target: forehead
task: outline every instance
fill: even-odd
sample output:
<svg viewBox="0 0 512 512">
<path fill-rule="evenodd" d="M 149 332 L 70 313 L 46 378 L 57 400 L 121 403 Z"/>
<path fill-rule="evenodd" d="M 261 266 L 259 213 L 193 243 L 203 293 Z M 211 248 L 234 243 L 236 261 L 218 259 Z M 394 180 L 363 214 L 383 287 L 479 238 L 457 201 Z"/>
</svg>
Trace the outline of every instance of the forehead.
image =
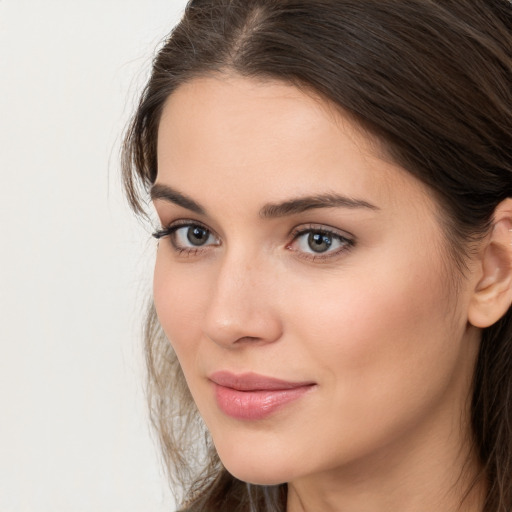
<svg viewBox="0 0 512 512">
<path fill-rule="evenodd" d="M 339 109 L 314 95 L 290 85 L 275 81 L 259 81 L 233 76 L 219 75 L 193 79 L 178 88 L 167 100 L 162 114 L 158 136 L 158 172 L 157 181 L 174 186 L 178 185 L 182 191 L 208 200 L 208 192 L 216 191 L 231 197 L 233 202 L 247 191 L 249 196 L 241 199 L 245 206 L 258 201 L 272 202 L 283 199 L 283 195 L 334 192 L 361 197 L 375 204 L 393 201 L 402 193 L 402 200 L 431 202 L 430 193 L 421 183 L 399 167 L 380 157 L 375 140 Z"/>
</svg>

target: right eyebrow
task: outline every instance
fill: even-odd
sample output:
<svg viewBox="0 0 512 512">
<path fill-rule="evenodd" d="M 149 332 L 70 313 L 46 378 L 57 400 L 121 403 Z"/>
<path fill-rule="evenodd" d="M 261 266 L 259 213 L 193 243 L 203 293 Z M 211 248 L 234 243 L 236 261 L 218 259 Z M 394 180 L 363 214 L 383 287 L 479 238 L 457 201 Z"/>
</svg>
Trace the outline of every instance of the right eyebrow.
<svg viewBox="0 0 512 512">
<path fill-rule="evenodd" d="M 160 184 L 154 184 L 150 190 L 150 196 L 152 200 L 164 200 L 182 207 L 200 215 L 206 215 L 206 210 L 200 205 L 197 202 L 174 189 L 166 185 Z"/>
</svg>

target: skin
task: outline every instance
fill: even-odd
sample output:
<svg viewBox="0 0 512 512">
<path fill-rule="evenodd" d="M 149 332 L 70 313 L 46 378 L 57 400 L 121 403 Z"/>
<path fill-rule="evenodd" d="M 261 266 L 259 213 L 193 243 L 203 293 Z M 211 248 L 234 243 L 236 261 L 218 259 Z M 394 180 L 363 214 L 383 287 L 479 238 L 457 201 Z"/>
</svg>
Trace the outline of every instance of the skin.
<svg viewBox="0 0 512 512">
<path fill-rule="evenodd" d="M 172 94 L 165 105 L 159 131 L 157 184 L 170 187 L 198 203 L 205 213 L 198 213 L 160 197 L 153 201 L 163 227 L 179 222 L 204 225 L 212 233 L 203 247 L 186 246 L 186 228 L 160 239 L 154 278 L 154 301 L 160 321 L 177 354 L 195 402 L 210 431 L 222 462 L 235 477 L 257 484 L 289 483 L 288 511 L 406 512 L 457 511 L 464 493 L 479 467 L 470 447 L 471 435 L 467 419 L 471 383 L 481 332 L 467 321 L 479 275 L 469 261 L 470 273 L 454 288 L 455 267 L 448 256 L 445 235 L 438 219 L 439 208 L 428 189 L 408 173 L 379 155 L 378 146 L 344 114 L 315 96 L 278 82 L 259 82 L 226 74 L 191 80 Z M 248 421 L 231 418 L 219 409 L 209 375 L 222 369 L 235 373 L 253 372 L 289 381 L 315 382 L 311 391 L 263 420 Z M 264 206 L 306 196 L 335 193 L 366 202 L 373 207 L 326 207 L 265 219 L 259 213 Z M 294 230 L 334 230 L 333 249 L 320 256 L 311 250 L 305 233 L 297 237 Z M 460 507 L 463 511 L 480 511 L 482 488 L 477 485 Z"/>
</svg>

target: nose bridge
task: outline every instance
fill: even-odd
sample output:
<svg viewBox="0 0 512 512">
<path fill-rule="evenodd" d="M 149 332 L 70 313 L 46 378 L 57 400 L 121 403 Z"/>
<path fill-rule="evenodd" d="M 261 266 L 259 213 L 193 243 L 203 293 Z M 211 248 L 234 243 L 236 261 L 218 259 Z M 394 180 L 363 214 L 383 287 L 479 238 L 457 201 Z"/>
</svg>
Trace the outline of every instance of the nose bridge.
<svg viewBox="0 0 512 512">
<path fill-rule="evenodd" d="M 241 249 L 227 250 L 220 264 L 217 276 L 210 291 L 210 299 L 205 320 L 205 333 L 212 341 L 225 346 L 235 346 L 247 341 L 271 342 L 280 337 L 281 328 L 278 313 L 273 304 L 272 297 L 273 280 L 271 262 L 266 260 L 260 253 Z"/>
</svg>

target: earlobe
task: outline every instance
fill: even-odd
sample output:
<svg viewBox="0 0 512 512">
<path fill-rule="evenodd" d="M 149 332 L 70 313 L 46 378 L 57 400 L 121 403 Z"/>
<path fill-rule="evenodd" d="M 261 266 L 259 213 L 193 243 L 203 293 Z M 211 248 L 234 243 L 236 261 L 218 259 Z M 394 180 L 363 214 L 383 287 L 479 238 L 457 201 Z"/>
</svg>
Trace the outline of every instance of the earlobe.
<svg viewBox="0 0 512 512">
<path fill-rule="evenodd" d="M 490 235 L 485 239 L 478 266 L 479 270 L 478 280 L 474 289 L 469 306 L 468 317 L 469 322 L 476 327 L 485 328 L 494 324 L 506 313 L 512 302 L 512 199 L 508 198 L 500 203 L 496 209 Z"/>
</svg>

